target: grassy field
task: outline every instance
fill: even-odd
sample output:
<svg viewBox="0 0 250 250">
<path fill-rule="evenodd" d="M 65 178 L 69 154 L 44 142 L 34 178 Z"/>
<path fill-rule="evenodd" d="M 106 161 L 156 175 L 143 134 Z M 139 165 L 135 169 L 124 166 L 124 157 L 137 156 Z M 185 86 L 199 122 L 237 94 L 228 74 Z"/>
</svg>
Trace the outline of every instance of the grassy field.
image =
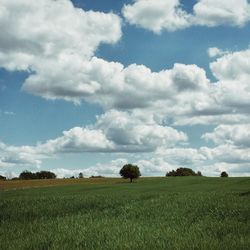
<svg viewBox="0 0 250 250">
<path fill-rule="evenodd" d="M 22 189 L 10 190 L 14 188 L 19 188 L 18 184 L 10 187 L 8 182 L 2 183 L 2 191 L 0 191 L 0 249 L 136 249 L 250 249 L 250 178 L 217 178 L 195 177 L 172 177 L 168 178 L 143 178 L 131 184 L 119 179 L 87 179 L 75 181 L 70 180 L 61 182 L 65 186 L 39 187 L 39 181 L 32 183 L 28 181 L 24 184 L 19 184 Z M 46 186 L 42 180 L 41 185 Z M 32 186 L 37 188 L 26 188 Z M 59 185 L 57 180 L 55 185 Z"/>
</svg>

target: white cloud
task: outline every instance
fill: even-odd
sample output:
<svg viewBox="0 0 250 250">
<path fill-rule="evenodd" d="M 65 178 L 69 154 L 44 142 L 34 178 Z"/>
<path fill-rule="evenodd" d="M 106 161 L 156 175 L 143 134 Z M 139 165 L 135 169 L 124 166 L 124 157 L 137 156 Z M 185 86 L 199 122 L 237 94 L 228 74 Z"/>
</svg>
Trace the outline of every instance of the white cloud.
<svg viewBox="0 0 250 250">
<path fill-rule="evenodd" d="M 206 76 L 206 72 L 196 65 L 175 64 L 173 68 L 155 72 L 143 65 L 132 64 L 127 67 L 117 62 L 108 62 L 94 56 L 96 50 L 101 43 L 115 44 L 121 37 L 121 21 L 117 15 L 83 10 L 75 8 L 70 1 L 39 0 L 35 2 L 26 0 L 12 1 L 2 0 L 0 10 L 0 28 L 6 35 L 0 37 L 0 66 L 8 70 L 25 70 L 30 73 L 23 86 L 23 90 L 48 99 L 61 99 L 78 103 L 82 100 L 99 104 L 106 112 L 97 118 L 96 123 L 87 127 L 76 127 L 64 132 L 62 136 L 34 146 L 9 146 L 0 143 L 0 167 L 24 166 L 40 166 L 43 159 L 67 153 L 92 152 L 119 152 L 134 153 L 147 152 L 152 153 L 152 159 L 137 159 L 145 175 L 160 175 L 173 168 L 184 165 L 198 167 L 206 163 L 207 168 L 216 161 L 231 165 L 235 164 L 245 166 L 250 160 L 246 141 L 248 137 L 246 129 L 237 125 L 241 123 L 249 124 L 250 90 L 250 54 L 249 49 L 237 52 L 224 52 L 215 48 L 209 48 L 210 56 L 221 56 L 209 65 L 217 80 L 213 84 Z M 247 14 L 237 17 L 235 15 L 249 9 L 245 1 L 240 1 L 235 9 L 232 0 L 225 3 L 201 0 L 195 6 L 196 19 L 183 11 L 178 1 L 152 1 L 140 0 L 129 6 L 124 7 L 124 14 L 129 15 L 129 20 L 133 23 L 133 15 L 137 16 L 136 24 L 158 32 L 164 29 L 172 30 L 186 27 L 191 24 L 211 26 L 226 24 L 231 20 L 231 25 L 242 26 L 247 20 Z M 219 144 L 216 148 L 187 148 L 187 134 L 168 126 L 172 125 L 208 124 L 232 124 L 220 126 L 212 133 L 204 135 L 204 139 L 210 139 Z M 111 165 L 99 164 L 88 169 L 85 173 L 114 175 L 121 163 L 114 161 Z M 207 11 L 208 4 L 213 4 L 214 12 L 205 14 L 202 20 L 199 13 Z M 144 12 L 151 13 L 139 23 Z M 233 8 L 230 15 L 227 10 L 228 6 Z"/>
<path fill-rule="evenodd" d="M 42 162 L 41 160 L 50 157 L 48 153 L 42 152 L 38 152 L 35 147 L 29 146 L 9 146 L 1 142 L 0 143 L 0 167 L 5 168 L 13 167 L 15 166 L 28 167 L 32 166 L 35 167 L 39 167 Z"/>
<path fill-rule="evenodd" d="M 85 127 L 75 127 L 67 131 L 64 131 L 62 136 L 49 140 L 44 143 L 40 143 L 35 146 L 8 146 L 3 143 L 0 144 L 0 167 L 27 166 L 35 166 L 39 167 L 43 159 L 54 157 L 61 154 L 90 152 L 123 153 L 154 152 L 159 146 L 166 147 L 172 147 L 179 144 L 185 143 L 188 139 L 186 134 L 173 128 L 158 124 L 154 120 L 150 119 L 147 121 L 139 116 L 125 112 L 121 112 L 112 110 L 97 118 L 97 122 L 91 126 Z"/>
<path fill-rule="evenodd" d="M 198 25 L 212 27 L 222 25 L 242 27 L 250 20 L 250 6 L 247 0 L 237 0 L 239 1 L 231 0 L 199 0 L 193 7 L 193 13 L 188 13 L 183 10 L 180 0 L 156 0 L 152 1 L 148 0 L 135 0 L 134 4 L 125 5 L 123 8 L 123 14 L 126 20 L 131 24 L 139 26 L 157 33 L 161 32 L 163 30 L 174 31 L 178 29 L 183 29 L 194 25 Z"/>
<path fill-rule="evenodd" d="M 203 153 L 207 158 L 209 160 L 217 163 L 222 162 L 220 163 L 235 164 L 245 164 L 250 162 L 250 152 L 249 148 L 242 147 L 238 147 L 233 145 L 227 144 L 222 144 L 218 146 L 213 148 L 203 147 L 201 148 Z"/>
<path fill-rule="evenodd" d="M 119 176 L 119 172 L 122 166 L 128 163 L 126 159 L 120 158 L 119 158 L 106 163 L 97 163 L 96 165 L 88 167 L 89 168 L 79 169 L 68 169 L 62 168 L 52 169 L 52 171 L 56 174 L 58 178 L 69 177 L 73 176 L 77 177 L 80 172 L 82 172 L 84 177 L 88 177 L 93 175 L 95 176 L 99 176 L 99 175 L 107 177 L 117 177 Z"/>
<path fill-rule="evenodd" d="M 227 51 L 224 51 L 220 49 L 219 49 L 216 47 L 210 47 L 212 48 L 208 48 L 207 52 L 210 58 L 222 56 L 230 52 Z"/>
<path fill-rule="evenodd" d="M 116 150 L 123 152 L 155 151 L 160 145 L 166 147 L 171 147 L 179 143 L 187 141 L 187 135 L 170 127 L 161 125 L 156 123 L 153 119 L 146 120 L 145 117 L 143 118 L 132 113 L 111 110 L 98 118 L 96 125 L 94 127 L 103 131 L 109 140 L 116 144 Z"/>
<path fill-rule="evenodd" d="M 157 150 L 156 154 L 158 157 L 162 157 L 169 163 L 175 165 L 181 165 L 179 166 L 188 165 L 192 165 L 190 166 L 196 165 L 200 165 L 202 164 L 208 159 L 206 153 L 204 153 L 203 149 L 191 148 L 185 147 L 187 148 L 176 148 L 178 147 L 172 148 L 166 148 L 162 147 Z"/>
<path fill-rule="evenodd" d="M 245 80 L 250 74 L 250 49 L 246 49 L 248 50 L 244 50 L 232 53 L 227 54 L 217 59 L 216 61 L 211 63 L 210 67 L 214 75 L 220 80 Z M 246 85 L 247 83 L 242 82 L 241 85 Z"/>
<path fill-rule="evenodd" d="M 21 68 L 32 71 L 31 75 L 25 81 L 23 89 L 31 93 L 49 99 L 62 99 L 78 103 L 83 100 L 93 103 L 98 103 L 104 110 L 117 109 L 152 117 L 157 124 L 161 124 L 164 119 L 167 123 L 182 124 L 192 124 L 210 122 L 217 124 L 223 119 L 236 120 L 235 116 L 240 116 L 242 120 L 246 119 L 249 109 L 250 92 L 248 82 L 249 77 L 248 66 L 249 50 L 223 55 L 210 65 L 212 72 L 219 81 L 211 84 L 204 70 L 195 65 L 175 64 L 172 69 L 166 69 L 159 72 L 153 72 L 145 66 L 133 64 L 126 67 L 120 63 L 107 61 L 93 56 L 98 45 L 102 42 L 114 43 L 121 37 L 120 18 L 113 14 L 107 14 L 77 9 L 67 0 L 61 2 L 48 0 L 44 1 L 40 0 L 34 4 L 23 3 L 22 8 L 14 3 L 5 0 L 2 8 L 6 11 L 1 15 L 3 28 L 11 30 L 6 36 L 0 38 L 1 53 L 0 58 L 0 65 L 8 69 L 16 69 Z M 30 27 L 28 20 L 32 17 L 37 23 L 44 23 L 38 28 Z M 50 13 L 59 9 L 62 11 L 56 17 Z M 6 18 L 7 15 L 18 15 L 15 19 Z M 24 58 L 15 56 L 21 52 L 25 54 Z M 65 24 L 66 20 L 76 20 L 76 22 L 69 22 Z M 235 95 L 236 91 L 241 95 L 240 99 Z M 27 20 L 23 18 L 28 11 Z M 48 2 L 50 7 L 48 12 Z M 94 29 L 90 29 L 93 25 Z M 64 32 L 60 32 L 63 28 Z"/>
<path fill-rule="evenodd" d="M 15 113 L 11 111 L 6 111 L 0 110 L 0 117 L 2 115 L 7 116 L 11 116 L 15 115 Z"/>
<path fill-rule="evenodd" d="M 57 92 L 58 97 L 65 97 L 65 99 L 72 100 L 71 95 L 76 98 L 72 101 L 77 101 L 77 97 L 81 95 L 85 96 L 95 92 L 99 87 L 97 83 L 84 77 L 85 73 L 80 71 L 90 64 L 90 60 L 97 48 L 102 43 L 107 43 L 114 44 L 121 38 L 121 21 L 119 17 L 112 13 L 105 14 L 100 12 L 86 11 L 74 7 L 71 1 L 67 0 L 56 1 L 48 0 L 29 1 L 25 0 L 14 1 L 2 0 L 0 11 L 0 28 L 4 36 L 0 36 L 0 65 L 8 70 L 25 70 L 33 73 L 27 78 L 23 88 L 29 92 L 41 95 L 47 98 L 55 98 L 50 93 Z"/>
<path fill-rule="evenodd" d="M 111 160 L 110 162 L 104 163 L 97 163 L 96 165 L 83 169 L 74 169 L 72 170 L 63 168 L 53 169 L 52 171 L 60 178 L 65 177 L 69 177 L 73 175 L 77 177 L 80 172 L 82 172 L 85 177 L 88 177 L 93 175 L 95 176 L 99 175 L 107 177 L 120 177 L 119 172 L 123 165 L 127 164 L 129 162 L 127 159 L 121 158 L 117 158 L 119 159 Z M 158 158 L 153 158 L 150 160 L 140 160 L 133 162 L 132 163 L 138 166 L 139 166 L 142 176 L 165 176 L 166 172 L 171 170 L 176 167 L 174 166 L 169 164 L 162 159 Z"/>
<path fill-rule="evenodd" d="M 103 132 L 104 131 L 85 128 L 78 127 L 74 127 L 68 131 L 64 131 L 62 136 L 55 139 L 47 141 L 45 144 L 38 145 L 38 150 L 46 151 L 53 153 L 67 153 L 76 152 L 74 153 L 81 152 L 99 152 L 113 150 L 114 146 L 113 142 L 108 140 Z"/>
<path fill-rule="evenodd" d="M 156 33 L 160 33 L 164 28 L 170 31 L 174 31 L 178 29 L 185 28 L 189 26 L 189 20 L 190 16 L 186 12 L 181 9 L 180 0 L 172 0 L 168 1 L 164 0 L 156 0 L 152 1 L 146 0 L 137 0 L 131 5 L 125 5 L 122 11 L 124 16 L 129 23 L 154 31 Z"/>
<path fill-rule="evenodd" d="M 215 143 L 219 145 L 220 144 L 228 144 L 235 145 L 241 147 L 250 147 L 250 124 L 237 124 L 233 125 L 220 125 L 214 129 L 214 131 L 210 133 L 206 133 L 201 137 L 206 140 L 211 140 Z"/>
<path fill-rule="evenodd" d="M 126 112 L 121 112 L 112 110 L 97 118 L 97 123 L 86 128 L 77 127 L 73 128 L 68 131 L 64 131 L 62 136 L 52 140 L 49 140 L 43 144 L 38 145 L 36 149 L 39 152 L 48 152 L 51 154 L 88 152 L 153 152 L 160 146 L 171 147 L 179 143 L 187 142 L 187 135 L 172 128 L 158 124 L 153 121 L 148 121 L 142 120 L 134 115 Z"/>
<path fill-rule="evenodd" d="M 193 8 L 194 14 L 194 23 L 199 25 L 203 25 L 211 27 L 221 25 L 236 26 L 240 27 L 246 24 L 250 19 L 250 6 L 247 0 L 219 0 L 221 1 L 213 0 L 199 0 L 197 4 L 195 4 Z"/>
</svg>

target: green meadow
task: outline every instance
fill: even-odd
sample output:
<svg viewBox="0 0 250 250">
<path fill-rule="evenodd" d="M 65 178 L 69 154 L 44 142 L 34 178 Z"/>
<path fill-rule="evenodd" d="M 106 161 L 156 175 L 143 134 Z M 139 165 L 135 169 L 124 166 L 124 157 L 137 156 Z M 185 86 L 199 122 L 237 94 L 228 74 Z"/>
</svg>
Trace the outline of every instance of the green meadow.
<svg viewBox="0 0 250 250">
<path fill-rule="evenodd" d="M 246 249 L 250 249 L 250 178 L 217 178 L 195 177 L 171 177 L 167 178 L 141 178 L 131 184 L 121 179 L 114 179 L 110 182 L 101 183 L 89 181 L 61 186 L 41 187 L 0 191 L 0 249 L 131 249 Z"/>
</svg>

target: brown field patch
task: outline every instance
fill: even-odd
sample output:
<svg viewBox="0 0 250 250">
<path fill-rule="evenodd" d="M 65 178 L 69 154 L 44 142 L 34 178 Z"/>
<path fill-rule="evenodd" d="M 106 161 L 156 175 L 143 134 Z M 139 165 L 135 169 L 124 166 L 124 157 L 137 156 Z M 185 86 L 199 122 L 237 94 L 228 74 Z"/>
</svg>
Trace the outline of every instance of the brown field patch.
<svg viewBox="0 0 250 250">
<path fill-rule="evenodd" d="M 9 190 L 17 189 L 34 188 L 42 187 L 57 186 L 67 185 L 80 184 L 112 184 L 116 183 L 127 182 L 128 181 L 120 178 L 84 178 L 82 179 L 58 179 L 28 180 L 12 180 L 0 181 L 0 190 L 6 191 Z"/>
</svg>

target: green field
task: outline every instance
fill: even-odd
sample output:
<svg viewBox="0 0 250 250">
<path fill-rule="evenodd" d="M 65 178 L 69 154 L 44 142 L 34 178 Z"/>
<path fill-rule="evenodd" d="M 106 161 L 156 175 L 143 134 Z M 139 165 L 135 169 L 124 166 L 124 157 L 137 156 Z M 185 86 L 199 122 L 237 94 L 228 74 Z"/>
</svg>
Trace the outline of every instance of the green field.
<svg viewBox="0 0 250 250">
<path fill-rule="evenodd" d="M 217 178 L 195 177 L 172 177 L 168 178 L 142 178 L 134 183 L 125 183 L 120 180 L 102 183 L 86 181 L 64 186 L 30 188 L 4 191 L 0 191 L 0 249 L 135 249 L 246 249 L 250 249 L 250 178 Z"/>
</svg>

